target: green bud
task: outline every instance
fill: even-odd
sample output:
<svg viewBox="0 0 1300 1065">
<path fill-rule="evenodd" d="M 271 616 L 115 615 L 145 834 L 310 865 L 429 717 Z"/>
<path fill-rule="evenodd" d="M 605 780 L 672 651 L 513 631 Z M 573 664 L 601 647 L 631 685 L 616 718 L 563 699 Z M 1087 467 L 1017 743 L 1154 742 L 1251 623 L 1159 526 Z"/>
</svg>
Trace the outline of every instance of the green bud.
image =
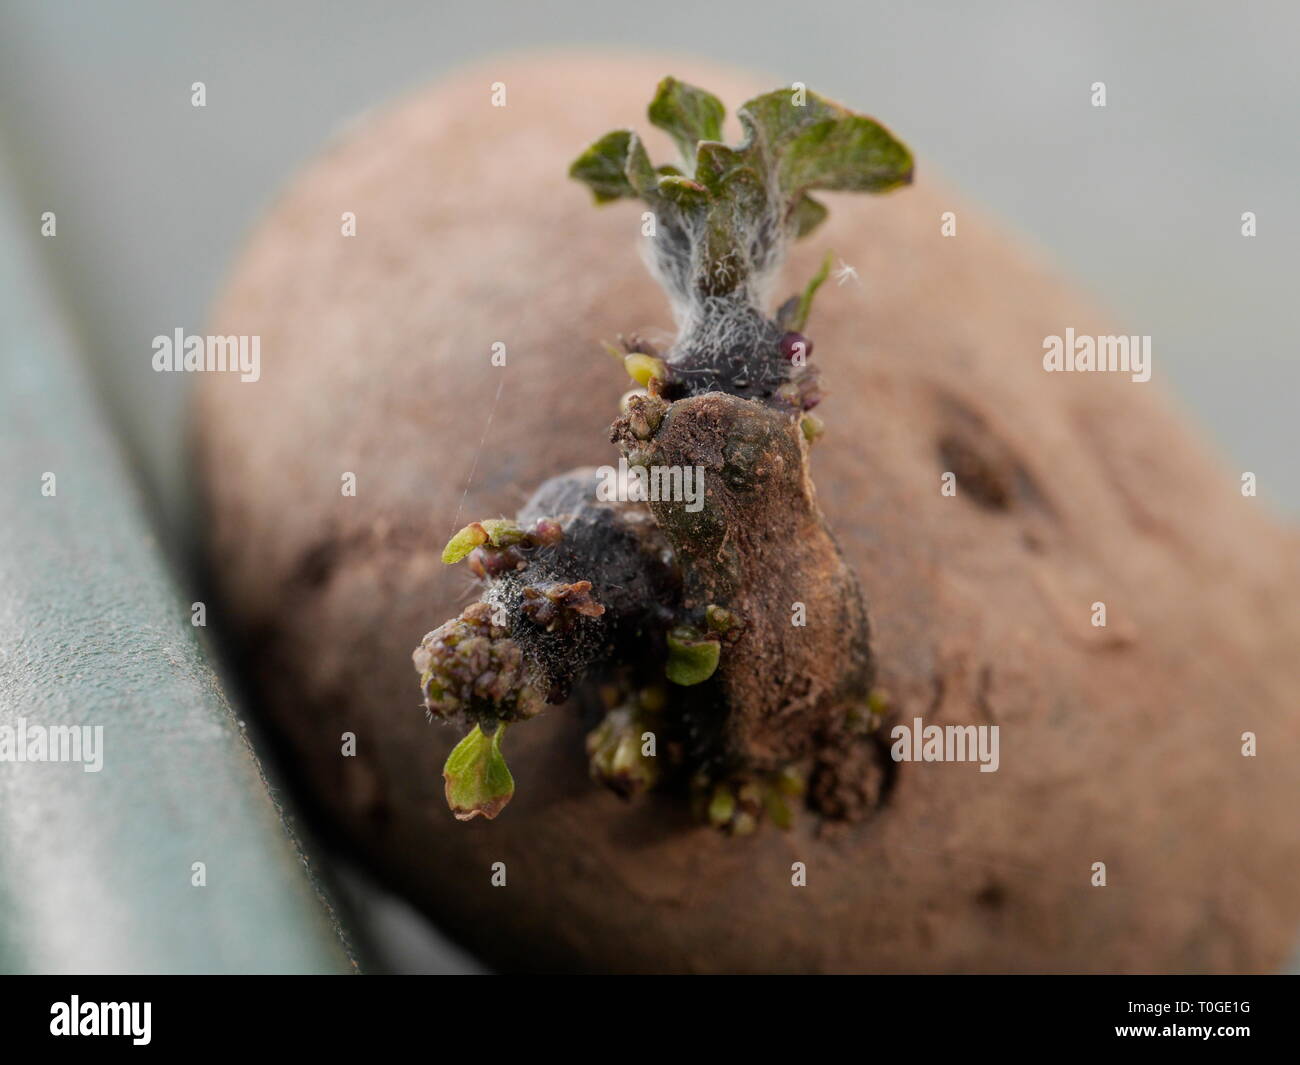
<svg viewBox="0 0 1300 1065">
<path fill-rule="evenodd" d="M 621 414 L 627 414 L 630 409 L 630 403 L 633 398 L 638 397 L 648 397 L 648 392 L 643 389 L 634 389 L 626 392 L 621 396 L 619 403 L 619 409 Z M 624 357 L 621 353 L 619 356 L 620 362 Z"/>
<path fill-rule="evenodd" d="M 625 798 L 629 798 L 654 786 L 658 776 L 658 758 L 642 755 L 642 734 L 647 731 L 654 731 L 649 715 L 640 708 L 621 706 L 610 710 L 600 724 L 587 736 L 586 743 L 591 775 L 598 782 Z"/>
<path fill-rule="evenodd" d="M 662 711 L 667 704 L 667 693 L 663 686 L 655 684 L 642 689 L 637 695 L 638 706 L 649 712 L 654 713 Z"/>
<path fill-rule="evenodd" d="M 725 634 L 738 624 L 738 619 L 733 612 L 715 604 L 709 604 L 705 610 L 705 620 L 709 629 L 720 634 Z"/>
<path fill-rule="evenodd" d="M 624 367 L 631 378 L 644 388 L 648 386 L 652 378 L 664 378 L 667 374 L 665 363 L 662 359 L 642 353 L 632 353 L 624 357 Z"/>
<path fill-rule="evenodd" d="M 721 828 L 729 824 L 735 811 L 735 796 L 724 784 L 716 786 L 708 806 L 707 814 L 709 822 L 715 827 Z"/>
<path fill-rule="evenodd" d="M 777 774 L 775 784 L 776 789 L 782 794 L 794 797 L 798 797 L 804 795 L 807 789 L 807 785 L 803 775 L 798 769 L 792 766 L 788 766 Z"/>
<path fill-rule="evenodd" d="M 449 541 L 442 552 L 441 561 L 446 564 L 453 564 L 460 561 L 468 555 L 477 547 L 488 541 L 488 534 L 481 522 L 473 522 L 459 530 Z"/>
<path fill-rule="evenodd" d="M 667 640 L 669 653 L 666 668 L 666 677 L 677 685 L 689 686 L 701 683 L 709 679 L 717 668 L 720 657 L 720 644 L 716 639 L 702 637 L 697 630 L 683 626 L 670 631 Z"/>
<path fill-rule="evenodd" d="M 495 818 L 509 802 L 514 792 L 514 782 L 500 749 L 501 738 L 507 726 L 501 722 L 490 736 L 485 735 L 477 725 L 460 741 L 447 758 L 443 771 L 447 802 L 455 817 L 462 821 L 482 816 L 489 820 Z"/>
<path fill-rule="evenodd" d="M 527 535 L 523 529 L 514 521 L 510 519 L 489 519 L 479 523 L 487 534 L 488 542 L 494 547 L 505 547 L 521 543 Z"/>
<path fill-rule="evenodd" d="M 775 788 L 770 788 L 764 792 L 763 800 L 765 812 L 769 820 L 779 828 L 788 831 L 793 825 L 793 815 L 785 798 L 780 791 Z"/>
<path fill-rule="evenodd" d="M 645 394 L 629 397 L 625 414 L 629 431 L 639 440 L 649 440 L 658 428 L 668 408 L 668 404 L 658 397 Z"/>
</svg>

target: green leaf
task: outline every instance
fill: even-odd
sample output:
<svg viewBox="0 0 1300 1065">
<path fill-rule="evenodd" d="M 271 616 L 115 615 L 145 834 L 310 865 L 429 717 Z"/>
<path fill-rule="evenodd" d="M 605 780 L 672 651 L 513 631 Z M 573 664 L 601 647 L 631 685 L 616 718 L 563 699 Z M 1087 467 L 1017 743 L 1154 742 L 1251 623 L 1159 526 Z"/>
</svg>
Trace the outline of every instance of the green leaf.
<svg viewBox="0 0 1300 1065">
<path fill-rule="evenodd" d="M 602 137 L 587 149 L 571 166 L 569 172 L 570 176 L 587 184 L 593 193 L 595 202 L 604 203 L 621 198 L 637 196 L 637 191 L 627 177 L 626 171 L 631 143 L 637 137 L 631 130 L 616 130 Z"/>
<path fill-rule="evenodd" d="M 800 195 L 793 208 L 793 221 L 796 239 L 806 236 L 824 221 L 828 214 L 828 209 L 822 204 L 805 193 Z"/>
<path fill-rule="evenodd" d="M 770 164 L 780 157 L 782 146 L 809 127 L 829 119 L 833 119 L 852 113 L 811 91 L 803 91 L 801 98 L 793 89 L 783 88 L 754 98 L 742 105 L 737 114 L 747 134 L 746 147 L 761 152 Z"/>
<path fill-rule="evenodd" d="M 624 168 L 625 177 L 636 194 L 649 200 L 653 197 L 659 183 L 659 177 L 651 162 L 640 138 L 636 133 L 631 133 L 627 147 L 627 153 Z"/>
<path fill-rule="evenodd" d="M 833 257 L 829 252 L 824 259 L 819 270 L 809 282 L 800 298 L 792 324 L 793 330 L 802 331 L 809 316 L 814 296 L 829 274 Z"/>
<path fill-rule="evenodd" d="M 509 519 L 488 519 L 478 523 L 483 529 L 491 546 L 496 547 L 504 547 L 520 543 L 526 538 L 526 534 L 516 521 Z"/>
<path fill-rule="evenodd" d="M 571 168 L 571 175 L 589 184 L 598 202 L 638 195 L 654 208 L 669 239 L 656 242 L 654 253 L 659 274 L 678 299 L 724 297 L 742 289 L 754 273 L 769 274 L 781 257 L 786 237 L 805 237 L 826 219 L 827 209 L 807 193 L 812 189 L 883 192 L 911 181 L 912 155 L 883 126 L 803 88 L 785 88 L 750 99 L 738 113 L 747 138 L 738 149 L 720 143 L 725 109 L 715 96 L 670 77 L 661 81 L 649 111 L 652 122 L 672 135 L 686 160 L 686 170 L 654 166 L 635 132 L 615 131 L 593 145 Z"/>
<path fill-rule="evenodd" d="M 718 141 L 721 137 L 725 108 L 719 99 L 708 92 L 683 83 L 672 77 L 665 77 L 659 84 L 655 96 L 648 109 L 648 115 L 652 124 L 670 134 L 688 165 L 688 171 L 693 169 L 696 147 L 700 141 Z"/>
<path fill-rule="evenodd" d="M 514 791 L 514 782 L 500 750 L 500 742 L 507 726 L 502 722 L 490 736 L 485 736 L 478 725 L 452 750 L 446 761 L 443 772 L 448 805 L 458 820 L 469 820 L 480 815 L 490 820 L 496 817 L 512 798 Z"/>
<path fill-rule="evenodd" d="M 665 198 L 685 214 L 691 214 L 703 209 L 708 203 L 710 199 L 707 188 L 695 181 L 681 176 L 666 176 L 659 180 L 658 188 Z"/>
<path fill-rule="evenodd" d="M 909 151 L 887 129 L 870 118 L 855 113 L 812 92 L 804 92 L 802 105 L 793 89 L 783 89 L 749 100 L 737 113 L 748 135 L 746 147 L 761 154 L 767 166 L 776 170 L 783 191 L 793 195 L 810 188 L 852 191 L 882 192 L 911 182 L 914 163 Z"/>
<path fill-rule="evenodd" d="M 723 145 L 707 142 L 700 145 L 700 152 L 696 172 L 696 180 L 709 191 L 719 210 L 730 214 L 739 212 L 742 217 L 758 217 L 768 209 L 767 187 L 760 173 L 752 166 L 748 155 Z"/>
<path fill-rule="evenodd" d="M 721 191 L 725 178 L 736 169 L 747 165 L 749 157 L 744 153 L 719 142 L 708 141 L 699 143 L 695 169 L 695 179 L 711 191 L 716 193 Z M 757 180 L 757 174 L 751 170 Z"/>
<path fill-rule="evenodd" d="M 449 541 L 442 552 L 441 561 L 446 564 L 453 564 L 458 562 L 468 555 L 477 547 L 488 541 L 489 535 L 482 522 L 473 522 L 459 530 Z"/>
<path fill-rule="evenodd" d="M 780 183 L 789 192 L 800 192 L 809 188 L 849 191 L 883 192 L 912 182 L 914 164 L 910 152 L 884 127 L 866 116 L 850 115 L 837 119 L 827 119 L 806 129 L 788 143 L 779 166 Z"/>
<path fill-rule="evenodd" d="M 720 659 L 720 643 L 715 639 L 703 639 L 692 629 L 681 627 L 669 632 L 667 640 L 669 653 L 666 669 L 666 677 L 674 683 L 683 686 L 691 686 L 708 680 L 716 670 Z"/>
</svg>

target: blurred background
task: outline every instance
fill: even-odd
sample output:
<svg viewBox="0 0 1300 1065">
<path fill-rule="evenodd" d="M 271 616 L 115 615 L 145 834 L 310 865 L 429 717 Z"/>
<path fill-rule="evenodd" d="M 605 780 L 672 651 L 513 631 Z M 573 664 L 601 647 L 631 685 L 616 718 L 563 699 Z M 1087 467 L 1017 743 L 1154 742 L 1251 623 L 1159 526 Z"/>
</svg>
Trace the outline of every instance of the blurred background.
<svg viewBox="0 0 1300 1065">
<path fill-rule="evenodd" d="M 43 211 L 57 212 L 58 237 L 39 242 L 58 300 L 155 514 L 160 539 L 184 587 L 194 538 L 185 448 L 187 375 L 152 372 L 150 340 L 178 328 L 198 333 L 234 255 L 278 190 L 329 137 L 374 106 L 465 63 L 516 50 L 574 45 L 700 55 L 765 72 L 774 85 L 797 80 L 887 120 L 921 161 L 1024 237 L 1111 310 L 1120 331 L 1153 336 L 1154 377 L 1191 409 L 1233 469 L 1256 472 L 1261 496 L 1282 512 L 1300 515 L 1293 344 L 1300 326 L 1293 257 L 1300 221 L 1295 185 L 1300 166 L 1300 6 L 1294 3 L 1082 2 L 789 3 L 760 0 L 635 4 L 622 0 L 455 4 L 443 2 L 219 2 L 0 0 L 0 150 L 34 234 Z M 332 877 L 384 969 L 472 971 L 475 964 L 361 874 L 337 862 Z M 1240 235 L 1245 211 L 1257 215 L 1258 236 Z M 1106 85 L 1107 107 L 1091 106 L 1091 85 Z M 191 85 L 206 85 L 206 107 L 191 106 Z"/>
</svg>

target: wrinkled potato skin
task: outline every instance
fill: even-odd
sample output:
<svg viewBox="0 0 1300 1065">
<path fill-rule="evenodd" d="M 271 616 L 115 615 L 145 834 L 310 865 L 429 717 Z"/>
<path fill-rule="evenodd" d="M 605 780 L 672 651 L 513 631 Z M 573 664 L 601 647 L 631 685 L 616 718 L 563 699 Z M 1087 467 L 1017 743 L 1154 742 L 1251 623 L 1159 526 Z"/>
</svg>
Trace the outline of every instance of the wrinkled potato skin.
<svg viewBox="0 0 1300 1065">
<path fill-rule="evenodd" d="M 289 769 L 360 854 L 462 941 L 502 968 L 595 971 L 1274 970 L 1287 959 L 1300 907 L 1297 542 L 1213 460 L 1163 397 L 1158 343 L 1154 382 L 1042 371 L 1044 336 L 1116 331 L 1045 269 L 929 177 L 921 144 L 917 185 L 882 198 L 830 196 L 831 220 L 794 252 L 780 296 L 801 286 L 829 247 L 862 278 L 822 289 L 809 326 L 829 394 L 812 466 L 821 505 L 868 598 L 879 678 L 899 720 L 1000 725 L 1000 769 L 981 774 L 973 764 L 901 764 L 876 814 L 858 824 L 798 823 L 738 841 L 694 825 L 683 802 L 659 797 L 627 805 L 588 780 L 577 714 L 558 708 L 512 732 L 505 743 L 518 794 L 496 822 L 456 823 L 444 803 L 441 765 L 457 733 L 425 721 L 409 654 L 424 633 L 460 610 L 472 592 L 465 571 L 438 562 L 446 537 L 467 520 L 512 513 L 540 480 L 573 466 L 617 461 L 607 431 L 627 382 L 597 343 L 622 331 L 671 326 L 666 303 L 633 251 L 642 205 L 593 206 L 565 169 L 585 144 L 616 126 L 648 131 L 644 110 L 658 78 L 669 71 L 736 104 L 771 84 L 688 62 L 567 55 L 505 58 L 456 75 L 354 125 L 293 181 L 249 242 L 220 300 L 210 331 L 262 336 L 262 380 L 206 375 L 196 405 L 195 449 L 209 516 L 211 570 L 228 625 L 244 648 L 257 704 L 283 743 Z M 962 470 L 956 498 L 939 493 L 955 455 Z M 958 237 L 940 237 L 940 213 L 958 211 Z M 490 84 L 507 83 L 508 107 L 490 107 Z M 1257 758 L 1240 756 L 1245 730 L 1260 737 Z M 507 863 L 508 887 L 489 886 L 495 861 Z M 357 734 L 357 757 L 339 756 L 344 731 Z M 343 211 L 356 212 L 357 236 L 339 235 Z M 1093 602 L 1106 602 L 1108 627 L 1090 625 Z M 506 343 L 508 366 L 491 366 L 491 344 Z M 667 140 L 650 130 L 654 158 L 669 159 Z M 807 887 L 791 886 L 792 863 L 806 864 Z M 343 473 L 356 473 L 356 498 L 340 494 Z M 1108 886 L 1089 883 L 1100 860 Z"/>
</svg>

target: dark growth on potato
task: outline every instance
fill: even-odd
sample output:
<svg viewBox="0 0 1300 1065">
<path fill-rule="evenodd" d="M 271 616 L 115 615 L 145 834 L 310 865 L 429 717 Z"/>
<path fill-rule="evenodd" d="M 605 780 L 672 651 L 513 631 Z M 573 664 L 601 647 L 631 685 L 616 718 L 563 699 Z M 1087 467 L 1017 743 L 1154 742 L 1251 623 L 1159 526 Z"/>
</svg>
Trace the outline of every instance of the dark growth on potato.
<svg viewBox="0 0 1300 1065">
<path fill-rule="evenodd" d="M 769 290 L 789 244 L 811 232 L 827 214 L 812 190 L 884 192 L 911 182 L 912 156 L 884 127 L 797 86 L 750 99 L 737 113 L 746 136 L 739 148 L 721 143 L 724 106 L 708 93 L 667 77 L 649 107 L 650 122 L 671 134 L 681 153 L 680 165 L 653 166 L 636 132 L 620 129 L 601 138 L 577 159 L 569 173 L 590 187 L 597 203 L 637 197 L 648 205 L 652 223 L 644 242 L 648 265 L 671 299 L 678 335 L 666 351 L 632 336 L 619 354 L 638 388 L 625 396 L 611 431 L 630 476 L 653 488 L 611 497 L 597 469 L 572 470 L 543 484 L 515 520 L 475 521 L 451 538 L 442 561 L 465 560 L 483 585 L 480 600 L 426 636 L 414 655 L 429 716 L 472 726 L 444 767 L 449 805 L 458 818 L 496 817 L 514 791 L 500 748 L 505 729 L 579 693 L 591 719 L 586 745 L 593 778 L 627 799 L 652 787 L 688 793 L 701 818 L 730 833 L 750 833 L 764 819 L 788 827 L 796 804 L 809 804 L 825 817 L 847 817 L 866 808 L 865 758 L 845 757 L 856 745 L 871 752 L 878 716 L 866 605 L 816 502 L 807 459 L 823 424 L 809 412 L 823 398 L 805 330 L 814 294 L 827 275 L 829 260 L 805 288 L 768 315 Z M 683 478 L 699 474 L 699 493 L 682 492 Z"/>
</svg>

